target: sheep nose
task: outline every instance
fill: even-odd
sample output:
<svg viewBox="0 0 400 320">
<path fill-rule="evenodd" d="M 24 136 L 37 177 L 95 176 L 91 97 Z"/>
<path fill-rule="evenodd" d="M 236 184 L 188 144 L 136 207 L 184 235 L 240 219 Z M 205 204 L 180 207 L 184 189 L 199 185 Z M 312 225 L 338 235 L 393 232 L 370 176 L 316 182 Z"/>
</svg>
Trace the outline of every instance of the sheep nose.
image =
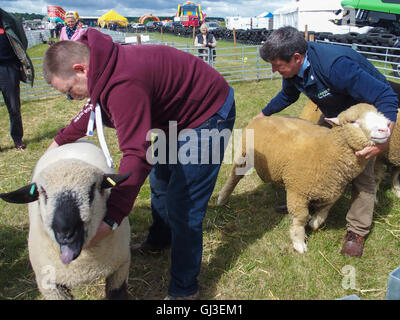
<svg viewBox="0 0 400 320">
<path fill-rule="evenodd" d="M 70 244 L 74 242 L 76 240 L 77 236 L 78 233 L 76 229 L 70 229 L 72 230 L 68 230 L 59 232 L 55 231 L 55 235 L 57 239 L 57 241 L 61 244 Z"/>
<path fill-rule="evenodd" d="M 390 129 L 388 128 L 384 128 L 386 129 L 378 129 L 378 133 L 379 132 L 383 134 L 387 134 L 386 135 L 390 134 Z"/>
</svg>

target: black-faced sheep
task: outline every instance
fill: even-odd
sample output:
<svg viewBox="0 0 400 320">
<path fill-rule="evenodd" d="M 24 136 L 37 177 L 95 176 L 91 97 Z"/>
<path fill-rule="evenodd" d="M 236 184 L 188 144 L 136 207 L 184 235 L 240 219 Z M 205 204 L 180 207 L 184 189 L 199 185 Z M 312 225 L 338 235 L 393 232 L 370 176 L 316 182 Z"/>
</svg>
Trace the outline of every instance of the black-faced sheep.
<svg viewBox="0 0 400 320">
<path fill-rule="evenodd" d="M 15 203 L 29 203 L 28 207 L 30 224 L 28 244 L 30 261 L 34 270 L 39 290 L 46 299 L 73 299 L 69 288 L 106 278 L 106 296 L 110 299 L 127 298 L 127 284 L 130 262 L 130 226 L 127 217 L 111 235 L 92 247 L 85 248 L 96 233 L 98 226 L 105 216 L 107 199 L 110 192 L 110 187 L 120 184 L 127 179 L 130 175 L 119 175 L 107 166 L 103 152 L 95 145 L 87 141 L 80 141 L 58 147 L 44 154 L 36 164 L 32 177 L 32 183 L 15 191 L 0 195 L 3 200 Z"/>
<path fill-rule="evenodd" d="M 325 220 L 331 207 L 340 196 L 348 183 L 361 173 L 368 161 L 356 156 L 355 151 L 360 150 L 367 146 L 386 141 L 390 135 L 389 121 L 371 105 L 359 104 L 341 113 L 335 121 L 339 125 L 331 129 L 319 126 L 303 119 L 274 116 L 253 119 L 245 129 L 254 131 L 254 144 L 246 147 L 246 134 L 243 134 L 242 145 L 242 151 L 237 155 L 229 178 L 219 195 L 218 204 L 223 205 L 246 172 L 237 173 L 253 155 L 255 169 L 260 178 L 265 182 L 273 182 L 284 186 L 286 190 L 288 211 L 292 214 L 293 220 L 290 230 L 290 234 L 295 250 L 303 254 L 307 249 L 305 241 L 305 226 L 309 218 L 309 204 L 312 203 L 316 210 L 309 224 L 315 231 Z"/>
</svg>

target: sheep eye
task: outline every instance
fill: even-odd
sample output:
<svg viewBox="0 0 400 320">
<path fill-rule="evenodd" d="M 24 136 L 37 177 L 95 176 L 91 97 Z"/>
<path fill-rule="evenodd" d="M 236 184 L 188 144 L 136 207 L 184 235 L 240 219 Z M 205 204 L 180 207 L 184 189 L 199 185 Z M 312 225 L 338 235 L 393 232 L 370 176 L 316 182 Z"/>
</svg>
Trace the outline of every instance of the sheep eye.
<svg viewBox="0 0 400 320">
<path fill-rule="evenodd" d="M 95 187 L 96 185 L 94 182 L 90 188 L 89 195 L 89 203 L 91 204 L 93 202 L 94 198 Z"/>
</svg>

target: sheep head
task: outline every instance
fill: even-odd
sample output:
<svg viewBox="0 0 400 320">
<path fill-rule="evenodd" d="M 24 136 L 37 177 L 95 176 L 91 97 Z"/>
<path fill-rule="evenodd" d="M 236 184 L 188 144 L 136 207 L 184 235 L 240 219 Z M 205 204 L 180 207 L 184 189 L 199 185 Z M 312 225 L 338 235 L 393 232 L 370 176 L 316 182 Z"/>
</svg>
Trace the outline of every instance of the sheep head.
<svg viewBox="0 0 400 320">
<path fill-rule="evenodd" d="M 325 118 L 325 120 L 334 125 L 341 126 L 346 140 L 351 147 L 355 150 L 360 150 L 367 146 L 369 146 L 386 142 L 390 136 L 390 131 L 389 127 L 390 121 L 373 106 L 365 103 L 361 103 L 353 106 L 350 108 L 340 113 L 337 118 Z"/>
<path fill-rule="evenodd" d="M 36 176 L 33 183 L 10 193 L 0 194 L 1 198 L 6 201 L 16 203 L 26 203 L 38 200 L 38 206 L 43 227 L 49 236 L 59 245 L 62 263 L 68 264 L 79 256 L 84 244 L 88 243 L 96 233 L 97 229 L 105 214 L 107 201 L 111 187 L 119 184 L 128 179 L 130 175 L 106 174 L 98 168 L 80 160 L 60 160 L 50 165 Z M 115 183 L 111 184 L 109 178 Z"/>
</svg>

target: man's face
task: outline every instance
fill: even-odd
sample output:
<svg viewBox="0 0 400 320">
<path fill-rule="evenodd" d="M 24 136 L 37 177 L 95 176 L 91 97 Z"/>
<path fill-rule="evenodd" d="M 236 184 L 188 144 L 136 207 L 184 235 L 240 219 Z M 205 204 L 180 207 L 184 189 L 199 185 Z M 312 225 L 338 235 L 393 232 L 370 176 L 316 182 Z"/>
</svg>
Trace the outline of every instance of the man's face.
<svg viewBox="0 0 400 320">
<path fill-rule="evenodd" d="M 59 91 L 65 94 L 70 94 L 74 100 L 81 100 L 89 97 L 87 82 L 87 72 L 86 67 L 82 69 L 76 70 L 74 75 L 68 78 L 62 78 L 57 76 L 53 76 L 51 83 L 52 86 Z"/>
<path fill-rule="evenodd" d="M 300 53 L 295 53 L 291 58 L 289 62 L 287 62 L 278 58 L 271 60 L 270 62 L 272 66 L 272 71 L 275 72 L 279 72 L 282 76 L 284 78 L 291 78 L 295 76 L 300 70 L 304 60 L 304 55 L 298 54 Z"/>
</svg>

